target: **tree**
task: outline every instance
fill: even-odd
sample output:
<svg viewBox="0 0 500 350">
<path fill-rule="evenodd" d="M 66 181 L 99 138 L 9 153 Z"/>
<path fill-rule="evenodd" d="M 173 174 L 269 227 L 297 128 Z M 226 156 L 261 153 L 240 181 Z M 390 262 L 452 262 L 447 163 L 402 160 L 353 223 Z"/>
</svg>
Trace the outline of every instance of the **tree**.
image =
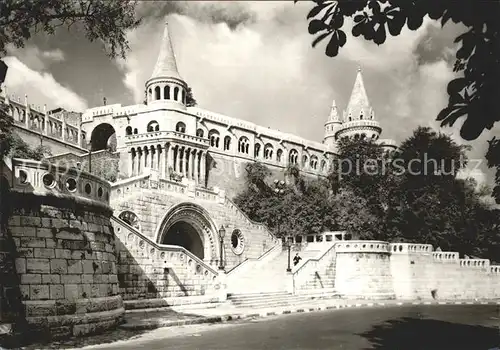
<svg viewBox="0 0 500 350">
<path fill-rule="evenodd" d="M 315 0 L 316 5 L 312 8 L 307 16 L 309 23 L 309 34 L 318 35 L 312 43 L 313 47 L 323 40 L 329 37 L 325 53 L 330 57 L 337 56 L 340 48 L 346 44 L 347 36 L 343 28 L 347 18 L 353 19 L 352 36 L 357 37 L 362 36 L 367 40 L 380 45 L 384 43 L 388 35 L 398 36 L 405 25 L 411 30 L 417 30 L 423 23 L 424 16 L 428 16 L 434 20 L 441 20 L 442 27 L 451 20 L 455 23 L 461 23 L 467 30 L 455 38 L 455 43 L 461 44 L 456 54 L 454 71 L 462 75 L 449 82 L 447 90 L 449 97 L 448 106 L 438 114 L 437 120 L 441 122 L 441 126 L 452 126 L 460 118 L 466 118 L 460 130 L 462 138 L 469 140 L 476 139 L 484 129 L 492 129 L 494 124 L 500 120 L 497 103 L 500 92 L 500 45 L 498 45 L 500 32 L 500 23 L 497 16 L 500 11 L 500 1 L 478 1 L 474 0 L 448 1 L 423 0 L 417 1 L 387 0 L 375 0 L 355 1 L 343 0 L 333 1 Z M 492 148 L 495 144 L 495 137 L 490 144 L 490 154 L 500 152 L 500 148 Z M 497 168 L 497 175 L 500 171 L 500 163 L 489 162 L 490 166 Z M 496 200 L 500 204 L 500 190 L 495 190 Z M 498 175 L 495 182 L 500 186 L 500 179 Z"/>
<path fill-rule="evenodd" d="M 0 54 L 5 54 L 7 45 L 12 44 L 18 47 L 23 47 L 26 40 L 30 39 L 33 33 L 41 32 L 52 35 L 58 27 L 64 26 L 71 27 L 76 23 L 82 24 L 87 39 L 91 41 L 100 40 L 107 46 L 111 57 L 120 56 L 124 58 L 129 48 L 127 37 L 127 31 L 136 28 L 141 22 L 135 18 L 135 10 L 137 1 L 119 0 L 30 0 L 5 0 L 0 3 L 0 29 Z"/>
<path fill-rule="evenodd" d="M 186 92 L 186 106 L 189 107 L 193 107 L 197 106 L 197 102 L 193 95 L 193 93 L 191 87 L 188 86 Z"/>
</svg>

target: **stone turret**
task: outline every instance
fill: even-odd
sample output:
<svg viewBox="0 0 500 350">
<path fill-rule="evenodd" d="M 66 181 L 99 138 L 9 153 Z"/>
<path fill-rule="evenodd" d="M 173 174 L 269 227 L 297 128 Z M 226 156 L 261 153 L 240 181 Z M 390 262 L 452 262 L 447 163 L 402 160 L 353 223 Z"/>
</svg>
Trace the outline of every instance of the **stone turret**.
<svg viewBox="0 0 500 350">
<path fill-rule="evenodd" d="M 333 100 L 329 116 L 327 121 L 325 124 L 324 134 L 324 138 L 323 143 L 331 148 L 335 147 L 335 133 L 341 128 L 342 122 L 340 118 L 335 100 Z"/>
<path fill-rule="evenodd" d="M 337 130 L 335 133 L 335 140 L 339 140 L 345 137 L 352 137 L 356 139 L 370 139 L 377 140 L 382 130 L 379 123 L 375 119 L 375 113 L 370 103 L 365 88 L 361 68 L 358 68 L 357 74 L 351 95 L 346 109 L 343 113 L 343 123 Z"/>
<path fill-rule="evenodd" d="M 178 71 L 176 60 L 170 36 L 167 22 L 166 21 L 158 58 L 151 77 L 146 83 L 147 103 L 163 103 L 174 104 L 176 108 L 186 109 L 186 103 L 187 85 L 180 75 Z"/>
</svg>

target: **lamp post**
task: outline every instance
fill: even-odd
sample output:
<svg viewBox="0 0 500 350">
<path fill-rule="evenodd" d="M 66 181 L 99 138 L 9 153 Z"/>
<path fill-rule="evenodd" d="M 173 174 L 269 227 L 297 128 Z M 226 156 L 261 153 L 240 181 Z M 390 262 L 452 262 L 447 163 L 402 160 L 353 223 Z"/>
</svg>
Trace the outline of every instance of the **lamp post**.
<svg viewBox="0 0 500 350">
<path fill-rule="evenodd" d="M 274 182 L 274 189 L 273 191 L 278 198 L 282 198 L 281 197 L 285 192 L 286 183 L 282 180 L 275 179 Z M 291 272 L 290 261 L 290 255 L 291 245 L 289 240 L 287 236 L 287 238 L 285 242 L 288 252 L 288 263 L 287 272 Z M 283 215 L 279 214 L 277 215 L 278 225 L 278 236 L 280 236 L 280 228 L 282 216 Z"/>
<path fill-rule="evenodd" d="M 223 246 L 225 233 L 225 229 L 223 225 L 222 224 L 219 230 L 220 248 L 220 261 L 219 268 L 220 270 L 224 270 L 223 257 Z"/>
</svg>

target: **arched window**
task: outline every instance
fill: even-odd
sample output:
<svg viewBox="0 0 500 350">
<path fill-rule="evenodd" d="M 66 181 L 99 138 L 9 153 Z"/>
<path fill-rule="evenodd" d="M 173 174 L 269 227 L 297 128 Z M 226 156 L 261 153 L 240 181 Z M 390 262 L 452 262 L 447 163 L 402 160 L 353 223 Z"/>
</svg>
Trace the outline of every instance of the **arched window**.
<svg viewBox="0 0 500 350">
<path fill-rule="evenodd" d="M 178 122 L 176 125 L 176 132 L 185 133 L 186 131 L 186 125 L 182 122 Z"/>
<path fill-rule="evenodd" d="M 204 131 L 202 129 L 198 129 L 196 133 L 196 136 L 202 138 L 203 138 L 204 134 Z"/>
<path fill-rule="evenodd" d="M 312 156 L 310 162 L 310 167 L 315 170 L 317 169 L 318 164 L 318 160 L 317 156 Z"/>
<path fill-rule="evenodd" d="M 359 135 L 357 132 L 354 136 L 354 139 L 357 140 L 359 139 Z"/>
<path fill-rule="evenodd" d="M 164 99 L 168 99 L 166 100 L 170 99 L 170 86 L 166 85 L 164 88 Z"/>
<path fill-rule="evenodd" d="M 174 100 L 177 101 L 178 101 L 179 87 L 175 87 L 174 90 Z"/>
<path fill-rule="evenodd" d="M 363 113 L 361 113 L 360 116 L 360 120 L 363 120 Z"/>
<path fill-rule="evenodd" d="M 306 166 L 308 161 L 308 157 L 305 155 L 303 155 L 302 160 L 302 167 L 305 167 Z"/>
<path fill-rule="evenodd" d="M 282 162 L 283 151 L 282 149 L 278 149 L 277 154 L 277 162 Z"/>
<path fill-rule="evenodd" d="M 139 231 L 140 231 L 140 221 L 136 214 L 131 211 L 123 211 L 123 212 L 119 214 L 118 218 L 122 220 L 126 223 Z"/>
<path fill-rule="evenodd" d="M 264 148 L 264 158 L 267 159 L 272 159 L 273 157 L 273 146 L 269 143 L 267 143 Z"/>
<path fill-rule="evenodd" d="M 150 121 L 147 126 L 147 132 L 150 132 L 159 131 L 159 124 L 155 121 Z"/>
<path fill-rule="evenodd" d="M 161 91 L 159 86 L 158 86 L 156 87 L 155 88 L 155 100 L 160 100 L 161 98 Z"/>
<path fill-rule="evenodd" d="M 186 93 L 184 89 L 182 91 L 182 103 L 185 104 L 186 104 Z"/>
<path fill-rule="evenodd" d="M 231 137 L 229 136 L 225 136 L 224 141 L 223 150 L 230 150 L 231 141 Z"/>
<path fill-rule="evenodd" d="M 361 138 L 363 141 L 366 137 L 366 134 L 364 133 L 361 134 Z"/>
<path fill-rule="evenodd" d="M 134 134 L 138 134 L 138 129 L 136 128 L 134 128 Z"/>
<path fill-rule="evenodd" d="M 292 164 L 297 164 L 298 156 L 298 151 L 294 149 L 291 149 L 289 155 L 289 163 Z"/>
<path fill-rule="evenodd" d="M 321 162 L 321 172 L 325 172 L 326 168 L 326 162 L 327 161 L 323 160 Z"/>
<path fill-rule="evenodd" d="M 254 157 L 259 157 L 259 156 L 261 145 L 257 143 L 256 145 L 255 143 L 254 150 Z"/>
<path fill-rule="evenodd" d="M 210 146 L 218 148 L 219 146 L 219 142 L 220 136 L 218 131 L 214 129 L 213 129 L 209 131 L 208 137 L 210 140 Z"/>
<path fill-rule="evenodd" d="M 128 126 L 125 131 L 126 131 L 126 135 L 130 135 L 132 134 L 132 130 L 131 126 Z"/>
<path fill-rule="evenodd" d="M 152 90 L 153 89 L 149 88 L 148 93 L 148 100 L 152 100 Z"/>
<path fill-rule="evenodd" d="M 239 139 L 238 146 L 238 152 L 248 154 L 249 152 L 249 139 L 244 136 L 243 136 Z"/>
</svg>

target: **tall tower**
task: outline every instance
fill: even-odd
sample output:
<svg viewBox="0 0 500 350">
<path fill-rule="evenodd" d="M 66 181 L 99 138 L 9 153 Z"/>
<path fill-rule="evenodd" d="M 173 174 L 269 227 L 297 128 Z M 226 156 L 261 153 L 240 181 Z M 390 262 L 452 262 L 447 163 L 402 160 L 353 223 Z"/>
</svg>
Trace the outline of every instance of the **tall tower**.
<svg viewBox="0 0 500 350">
<path fill-rule="evenodd" d="M 375 113 L 370 103 L 365 88 L 361 68 L 358 68 L 357 74 L 351 95 L 346 109 L 343 113 L 343 122 L 341 126 L 337 131 L 335 135 L 335 139 L 338 140 L 344 137 L 352 137 L 356 139 L 368 139 L 377 140 L 382 130 L 379 123 L 375 119 Z"/>
<path fill-rule="evenodd" d="M 342 122 L 340 118 L 335 100 L 333 100 L 330 112 L 328 119 L 325 124 L 324 129 L 324 136 L 323 143 L 332 149 L 335 145 L 335 133 L 341 128 Z"/>
<path fill-rule="evenodd" d="M 166 21 L 158 58 L 151 77 L 146 83 L 147 104 L 156 103 L 166 103 L 175 105 L 175 107 L 185 109 L 186 105 L 187 85 L 180 75 L 178 71 L 176 60 L 170 36 L 167 22 Z"/>
</svg>

